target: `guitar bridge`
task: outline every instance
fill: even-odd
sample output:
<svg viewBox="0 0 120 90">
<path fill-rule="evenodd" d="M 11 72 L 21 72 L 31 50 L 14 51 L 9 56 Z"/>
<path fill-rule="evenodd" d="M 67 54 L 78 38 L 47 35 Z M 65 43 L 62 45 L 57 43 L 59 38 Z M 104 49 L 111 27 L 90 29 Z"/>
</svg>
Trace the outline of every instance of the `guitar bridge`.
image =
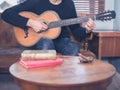
<svg viewBox="0 0 120 90">
<path fill-rule="evenodd" d="M 27 38 L 28 36 L 28 28 L 27 28 L 25 29 L 24 30 L 25 34 L 24 38 Z"/>
</svg>

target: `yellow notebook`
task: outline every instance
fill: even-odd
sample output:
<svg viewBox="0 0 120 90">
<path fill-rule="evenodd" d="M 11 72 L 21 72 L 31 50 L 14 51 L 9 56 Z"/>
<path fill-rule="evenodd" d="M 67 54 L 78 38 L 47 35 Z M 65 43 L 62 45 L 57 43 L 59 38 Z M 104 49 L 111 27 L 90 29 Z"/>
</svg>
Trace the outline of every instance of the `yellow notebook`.
<svg viewBox="0 0 120 90">
<path fill-rule="evenodd" d="M 56 58 L 56 51 L 54 50 L 24 50 L 21 54 L 21 60 L 47 60 L 51 59 L 55 60 Z"/>
</svg>

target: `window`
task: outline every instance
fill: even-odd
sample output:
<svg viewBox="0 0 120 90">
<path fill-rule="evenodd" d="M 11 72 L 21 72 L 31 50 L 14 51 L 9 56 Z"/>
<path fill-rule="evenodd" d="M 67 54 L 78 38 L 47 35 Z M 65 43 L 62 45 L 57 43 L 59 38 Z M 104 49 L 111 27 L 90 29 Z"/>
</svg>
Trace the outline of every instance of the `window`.
<svg viewBox="0 0 120 90">
<path fill-rule="evenodd" d="M 18 3 L 21 3 L 25 1 L 26 0 L 18 0 Z"/>
<path fill-rule="evenodd" d="M 104 11 L 105 4 L 105 0 L 73 0 L 75 4 L 76 10 L 78 14 L 78 15 L 82 13 L 83 14 L 97 14 L 102 11 Z"/>
<path fill-rule="evenodd" d="M 0 0 L 0 13 L 1 13 L 6 9 L 19 3 L 19 0 Z"/>
</svg>

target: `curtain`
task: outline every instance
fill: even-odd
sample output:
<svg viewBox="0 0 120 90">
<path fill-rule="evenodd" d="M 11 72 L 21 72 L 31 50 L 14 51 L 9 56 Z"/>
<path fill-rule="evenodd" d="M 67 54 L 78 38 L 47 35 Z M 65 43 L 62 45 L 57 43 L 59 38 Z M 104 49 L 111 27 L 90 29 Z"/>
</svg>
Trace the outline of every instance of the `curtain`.
<svg viewBox="0 0 120 90">
<path fill-rule="evenodd" d="M 104 11 L 105 5 L 105 0 L 73 0 L 75 4 L 76 10 L 79 15 L 79 13 L 92 14 L 98 14 L 100 12 Z"/>
</svg>

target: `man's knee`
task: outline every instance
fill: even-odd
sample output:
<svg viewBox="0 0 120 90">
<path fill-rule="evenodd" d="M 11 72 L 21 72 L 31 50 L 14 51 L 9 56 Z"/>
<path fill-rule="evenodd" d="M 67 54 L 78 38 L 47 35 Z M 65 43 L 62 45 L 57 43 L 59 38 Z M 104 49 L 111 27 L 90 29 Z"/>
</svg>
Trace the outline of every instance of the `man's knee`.
<svg viewBox="0 0 120 90">
<path fill-rule="evenodd" d="M 47 49 L 51 50 L 55 48 L 54 45 L 53 41 L 50 39 L 45 38 L 41 38 L 39 42 L 36 44 L 36 48 L 40 50 L 49 50 Z"/>
<path fill-rule="evenodd" d="M 67 47 L 64 48 L 63 54 L 66 55 L 77 56 L 77 54 L 78 54 L 80 50 L 79 46 L 75 43 L 67 43 L 69 44 L 65 46 Z"/>
</svg>

